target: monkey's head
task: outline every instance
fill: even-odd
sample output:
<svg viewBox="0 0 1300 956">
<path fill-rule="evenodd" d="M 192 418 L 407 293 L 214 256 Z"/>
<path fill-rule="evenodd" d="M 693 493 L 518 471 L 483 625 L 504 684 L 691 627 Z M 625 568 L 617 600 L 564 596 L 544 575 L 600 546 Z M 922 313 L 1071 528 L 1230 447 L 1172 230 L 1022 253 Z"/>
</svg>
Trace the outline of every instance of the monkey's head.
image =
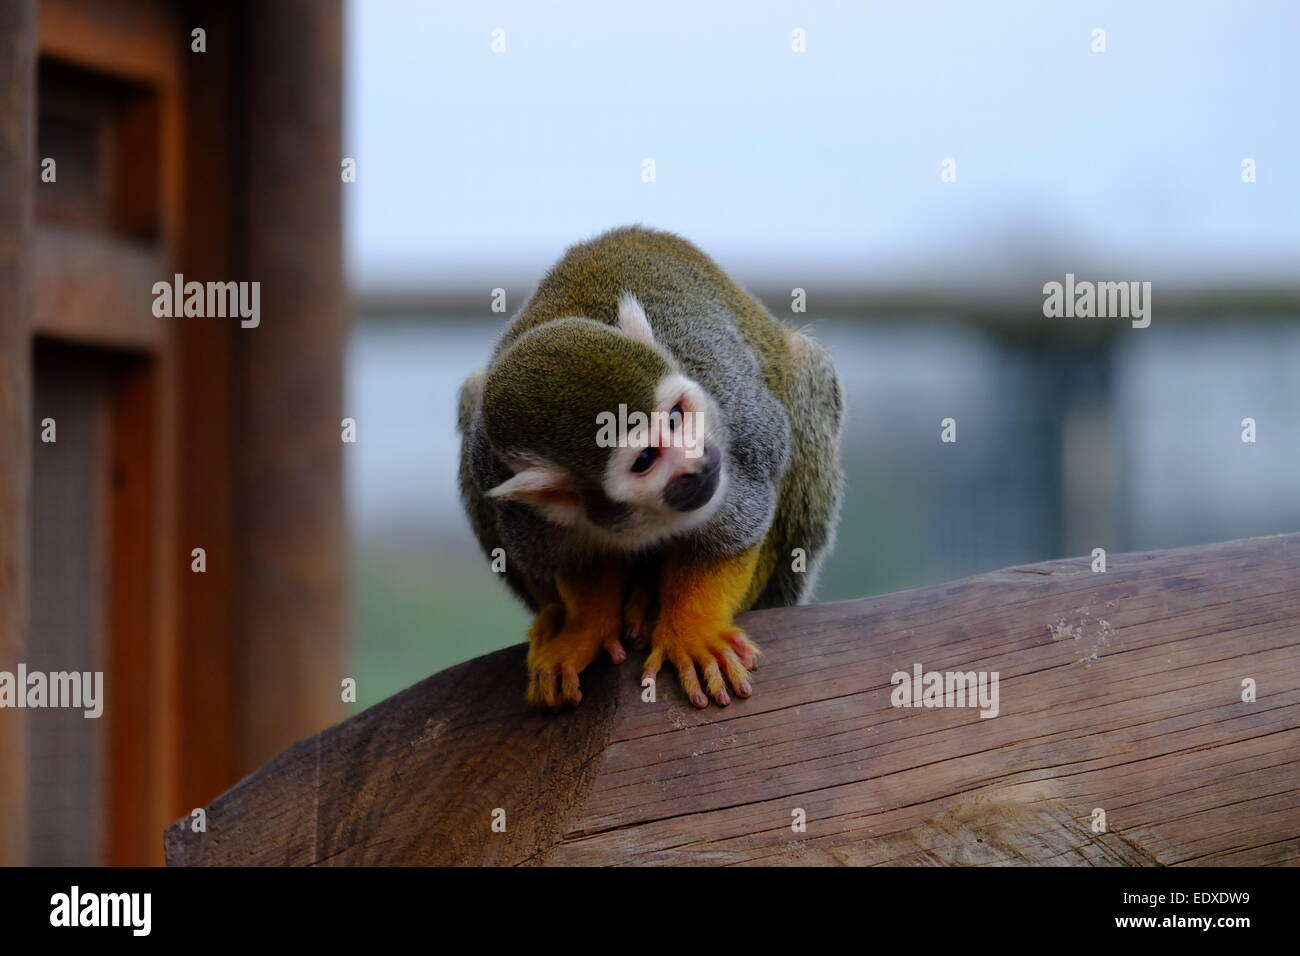
<svg viewBox="0 0 1300 956">
<path fill-rule="evenodd" d="M 727 487 L 725 433 L 715 401 L 696 383 L 681 373 L 667 354 L 658 347 L 642 307 L 628 294 L 620 302 L 617 326 L 585 318 L 562 318 L 533 327 L 499 355 L 487 373 L 482 392 L 482 420 L 493 449 L 514 475 L 487 492 L 490 497 L 528 506 L 553 523 L 574 527 L 607 546 L 633 551 L 704 523 L 719 509 Z"/>
</svg>

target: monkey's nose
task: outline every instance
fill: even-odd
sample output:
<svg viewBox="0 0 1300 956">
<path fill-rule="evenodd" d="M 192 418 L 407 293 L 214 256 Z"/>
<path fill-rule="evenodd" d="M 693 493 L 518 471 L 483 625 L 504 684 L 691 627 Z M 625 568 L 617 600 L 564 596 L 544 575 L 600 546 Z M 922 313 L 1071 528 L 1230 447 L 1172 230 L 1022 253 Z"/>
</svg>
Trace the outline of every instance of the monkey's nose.
<svg viewBox="0 0 1300 956">
<path fill-rule="evenodd" d="M 663 498 L 667 505 L 677 511 L 686 512 L 696 510 L 710 501 L 718 487 L 720 474 L 721 456 L 717 455 L 711 449 L 705 453 L 699 471 L 679 475 L 670 480 L 664 489 Z"/>
</svg>

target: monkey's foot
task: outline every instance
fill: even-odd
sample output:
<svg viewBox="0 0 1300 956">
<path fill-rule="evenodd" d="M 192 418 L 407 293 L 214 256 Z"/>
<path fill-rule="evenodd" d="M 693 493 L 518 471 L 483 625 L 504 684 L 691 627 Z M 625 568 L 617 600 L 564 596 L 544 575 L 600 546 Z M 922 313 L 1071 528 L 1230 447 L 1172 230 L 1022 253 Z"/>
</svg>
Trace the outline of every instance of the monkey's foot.
<svg viewBox="0 0 1300 956">
<path fill-rule="evenodd" d="M 642 685 L 655 680 L 665 659 L 675 665 L 684 692 L 697 708 L 707 707 L 709 695 L 721 706 L 729 705 L 728 683 L 732 692 L 743 698 L 752 694 L 749 670 L 756 667 L 759 650 L 740 629 L 730 625 L 686 628 L 670 619 L 659 623 L 652 638 L 652 647 L 642 675 Z"/>
<path fill-rule="evenodd" d="M 582 699 L 578 675 L 605 649 L 616 664 L 625 661 L 627 654 L 618 637 L 618 622 L 579 619 L 566 624 L 562 604 L 551 604 L 541 609 L 530 630 L 530 647 L 527 663 L 530 677 L 527 695 L 529 703 L 557 710 L 566 702 L 576 706 Z"/>
</svg>

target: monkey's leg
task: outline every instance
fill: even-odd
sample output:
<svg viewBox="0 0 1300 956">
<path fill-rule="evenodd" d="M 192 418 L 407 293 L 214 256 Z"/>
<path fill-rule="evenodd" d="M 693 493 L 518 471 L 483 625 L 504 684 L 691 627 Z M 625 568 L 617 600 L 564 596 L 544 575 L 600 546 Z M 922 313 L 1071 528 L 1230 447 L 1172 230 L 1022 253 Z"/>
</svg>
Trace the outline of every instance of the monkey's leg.
<svg viewBox="0 0 1300 956">
<path fill-rule="evenodd" d="M 752 692 L 748 669 L 756 667 L 759 650 L 732 621 L 733 615 L 745 605 L 751 591 L 759 554 L 758 545 L 741 554 L 721 559 L 706 559 L 684 554 L 666 556 L 661 574 L 660 607 L 641 683 L 654 680 L 665 659 L 676 666 L 684 692 L 696 707 L 706 707 L 709 701 L 699 681 L 718 704 L 724 706 L 730 702 L 727 684 L 737 696 L 748 697 Z"/>
<path fill-rule="evenodd" d="M 557 578 L 556 584 L 561 603 L 551 603 L 542 608 L 530 629 L 528 663 L 530 678 L 527 696 L 530 703 L 557 709 L 566 702 L 576 705 L 582 700 L 578 675 L 605 649 L 615 663 L 621 663 L 627 655 L 620 638 L 624 567 L 617 561 L 611 561 L 582 580 Z"/>
</svg>

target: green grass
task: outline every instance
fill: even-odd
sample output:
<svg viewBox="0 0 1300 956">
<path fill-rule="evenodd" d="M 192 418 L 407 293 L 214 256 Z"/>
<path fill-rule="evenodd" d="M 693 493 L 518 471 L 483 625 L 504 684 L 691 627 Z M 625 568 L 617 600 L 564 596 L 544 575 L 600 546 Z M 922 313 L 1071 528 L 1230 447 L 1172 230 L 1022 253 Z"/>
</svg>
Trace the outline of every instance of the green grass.
<svg viewBox="0 0 1300 956">
<path fill-rule="evenodd" d="M 353 556 L 353 671 L 358 681 L 358 706 L 367 707 L 439 670 L 524 640 L 529 618 L 524 610 L 476 553 L 471 556 L 459 555 L 442 560 L 371 554 Z"/>
</svg>

